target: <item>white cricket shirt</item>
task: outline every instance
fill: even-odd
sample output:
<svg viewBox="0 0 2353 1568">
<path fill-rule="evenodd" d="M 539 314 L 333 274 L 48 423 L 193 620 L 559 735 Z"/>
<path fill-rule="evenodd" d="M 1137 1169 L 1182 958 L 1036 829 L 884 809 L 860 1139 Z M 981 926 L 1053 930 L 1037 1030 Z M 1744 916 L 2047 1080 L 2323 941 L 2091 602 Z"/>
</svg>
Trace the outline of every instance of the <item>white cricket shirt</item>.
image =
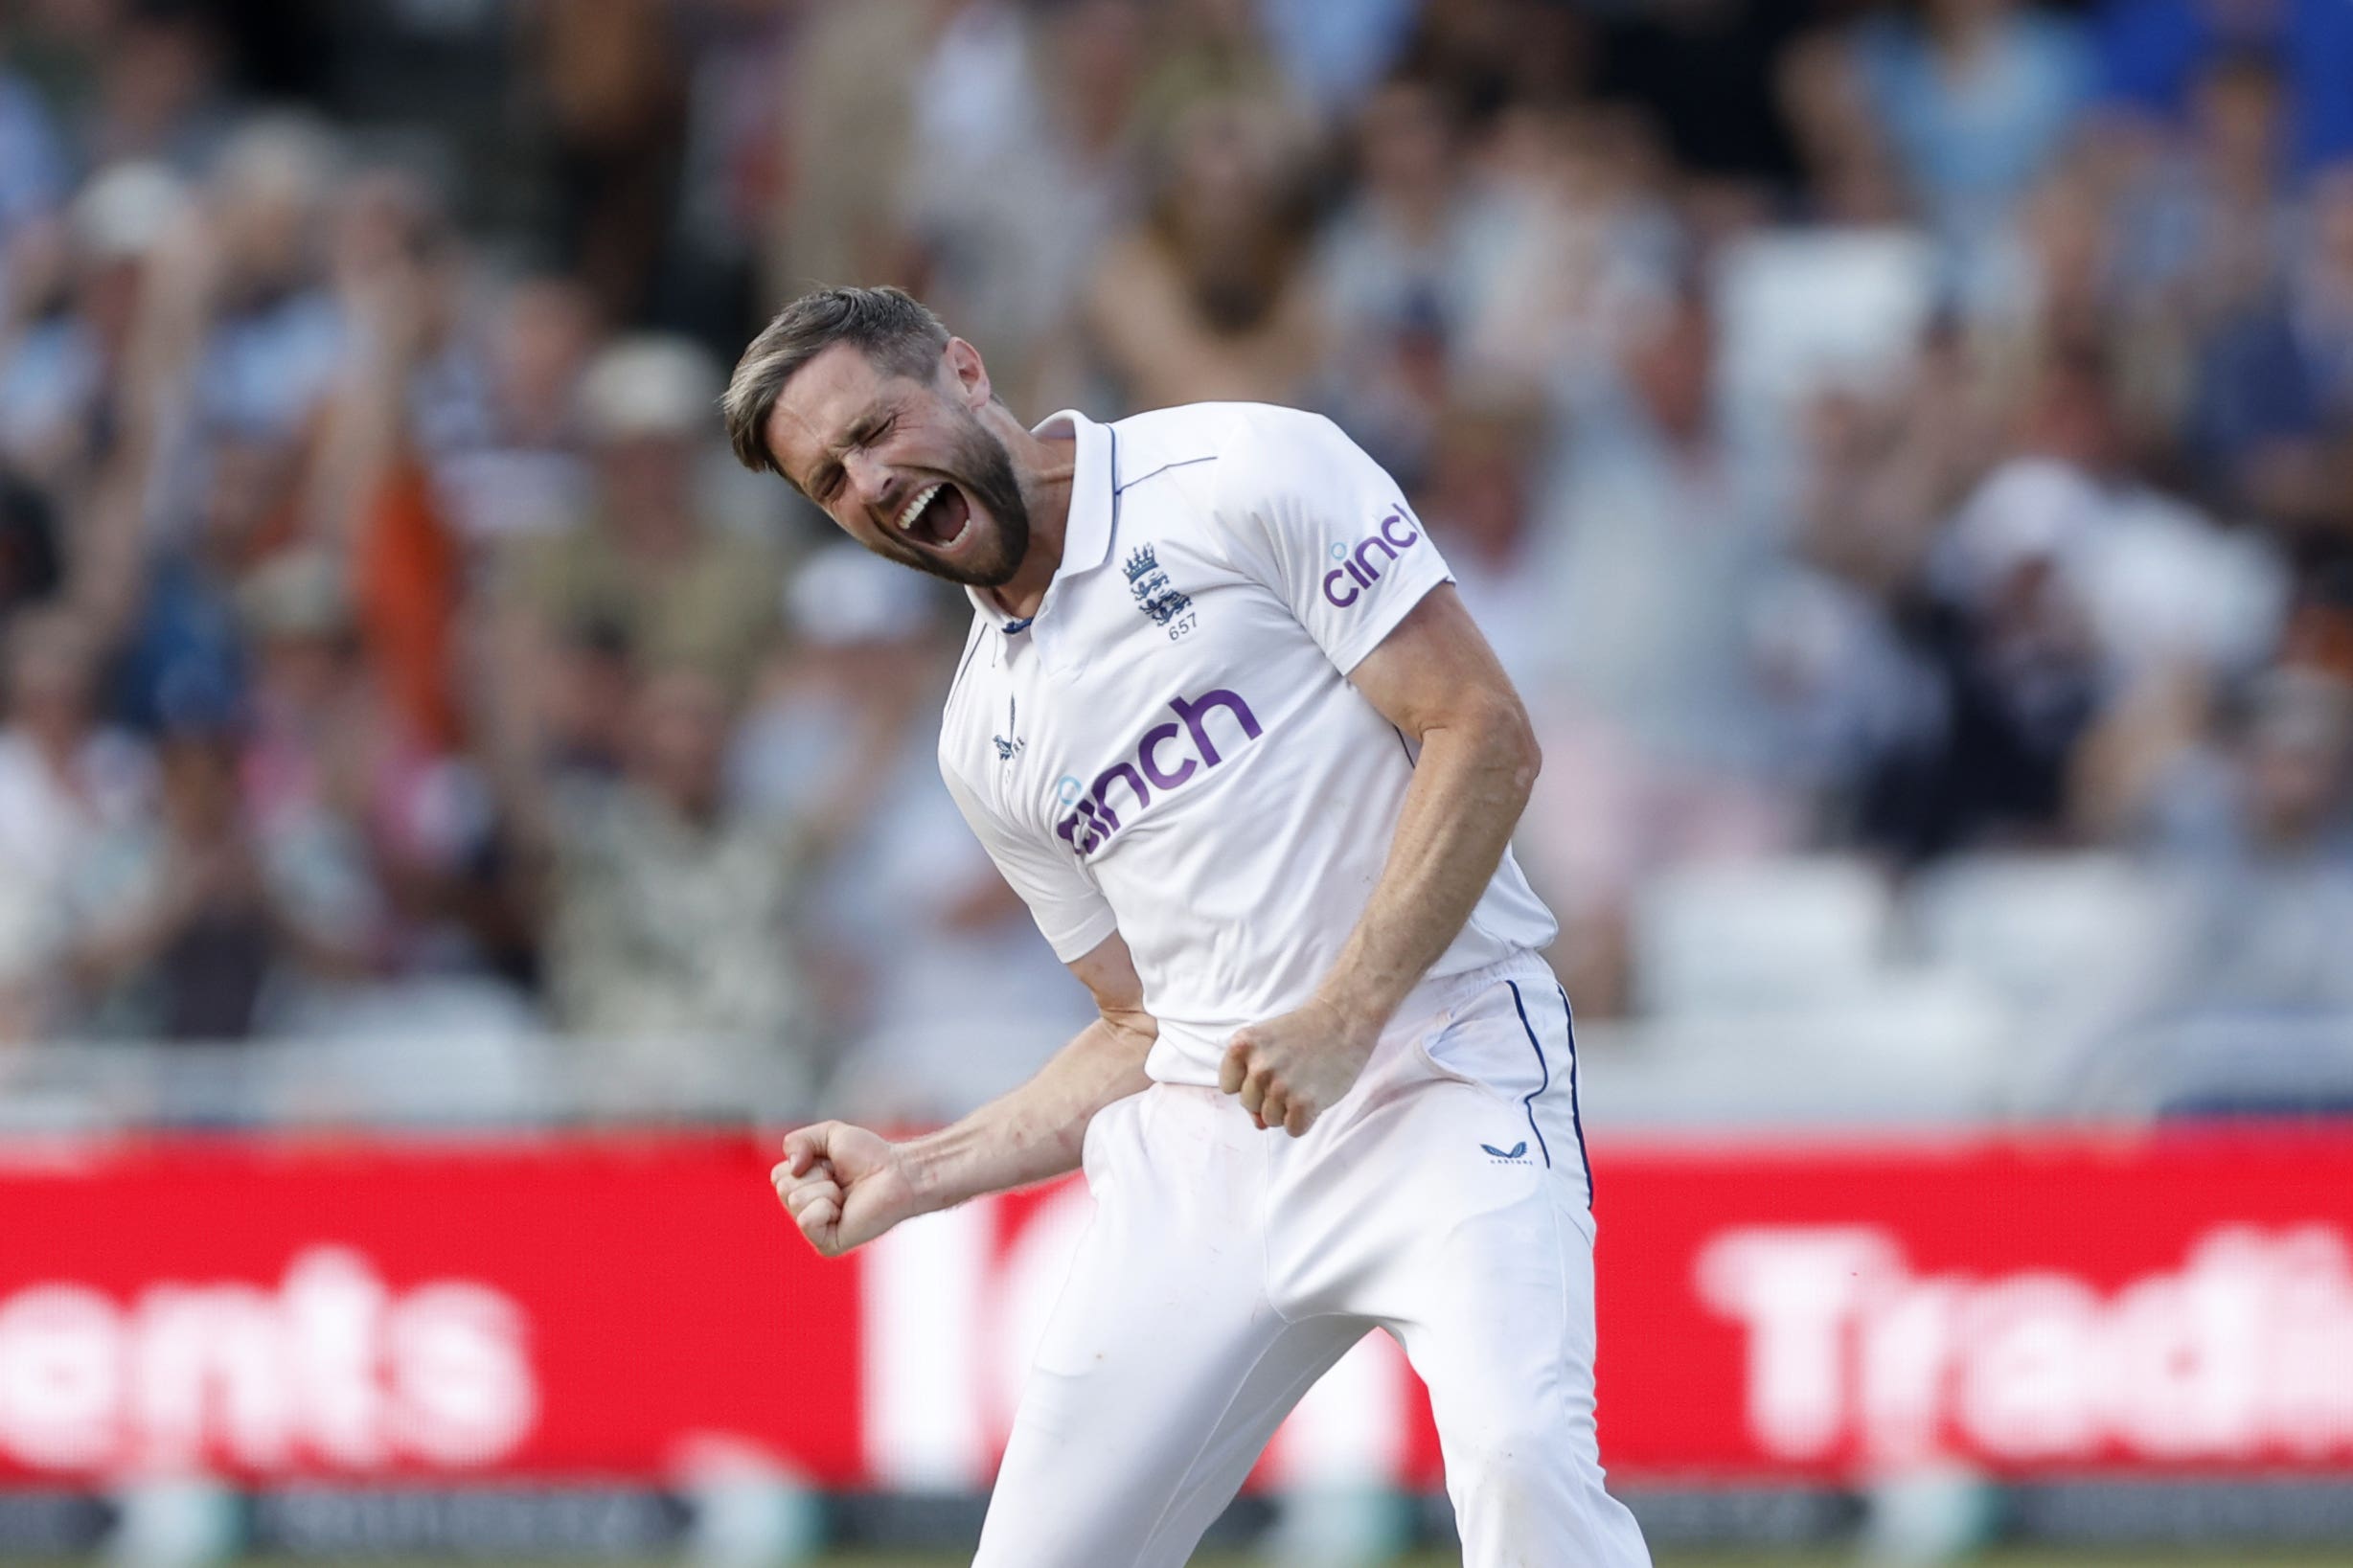
<svg viewBox="0 0 2353 1568">
<path fill-rule="evenodd" d="M 1129 945 L 1160 1034 L 1147 1069 L 1158 1080 L 1213 1085 L 1231 1033 L 1306 1003 L 1336 959 L 1382 875 L 1413 766 L 1411 747 L 1345 677 L 1449 571 L 1392 479 L 1325 418 L 1276 406 L 1230 403 L 1182 406 L 1103 425 L 1065 410 L 1037 428 L 1072 432 L 1076 465 L 1062 560 L 1033 619 L 1011 621 L 982 595 L 944 718 L 940 758 L 950 794 L 1061 959 L 1076 960 L 1117 930 Z M 1483 966 L 1551 941 L 1556 925 L 1507 852 L 1460 935 L 1429 972 L 1435 978 Z"/>
</svg>

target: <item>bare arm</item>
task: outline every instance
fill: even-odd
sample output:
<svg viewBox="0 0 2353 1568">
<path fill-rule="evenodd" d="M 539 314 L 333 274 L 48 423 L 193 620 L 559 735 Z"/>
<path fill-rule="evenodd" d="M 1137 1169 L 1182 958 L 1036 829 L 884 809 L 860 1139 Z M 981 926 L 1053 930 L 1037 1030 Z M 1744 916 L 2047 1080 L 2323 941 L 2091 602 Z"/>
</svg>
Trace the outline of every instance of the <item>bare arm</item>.
<svg viewBox="0 0 2353 1568">
<path fill-rule="evenodd" d="M 1457 936 L 1498 865 L 1529 796 L 1541 761 L 1532 729 L 1517 694 L 1451 584 L 1433 588 L 1351 673 L 1350 680 L 1420 751 L 1382 876 L 1339 956 L 1308 1005 L 1291 1013 L 1247 1027 L 1235 1034 L 1222 1064 L 1221 1084 L 1268 1126 L 1281 1125 L 1298 1136 L 1351 1085 L 1395 1010 Z"/>
<path fill-rule="evenodd" d="M 1420 750 L 1382 876 L 1318 995 L 1378 1032 L 1458 935 L 1500 862 L 1528 801 L 1541 761 L 1532 728 L 1519 697 L 1451 584 L 1433 589 L 1351 674 L 1352 684 Z"/>
<path fill-rule="evenodd" d="M 1030 1080 L 946 1128 L 896 1144 L 847 1123 L 828 1122 L 796 1130 L 785 1139 L 784 1159 L 770 1173 L 781 1201 L 819 1253 L 834 1257 L 875 1238 L 904 1219 L 985 1194 L 1043 1181 L 1078 1168 L 1086 1125 L 1099 1109 L 1148 1085 L 1142 1064 L 1156 1034 L 1156 1024 L 1143 1009 L 1140 984 L 1124 942 L 1114 934 L 1069 966 L 1096 997 L 1101 1014 L 1050 1059 Z"/>
</svg>

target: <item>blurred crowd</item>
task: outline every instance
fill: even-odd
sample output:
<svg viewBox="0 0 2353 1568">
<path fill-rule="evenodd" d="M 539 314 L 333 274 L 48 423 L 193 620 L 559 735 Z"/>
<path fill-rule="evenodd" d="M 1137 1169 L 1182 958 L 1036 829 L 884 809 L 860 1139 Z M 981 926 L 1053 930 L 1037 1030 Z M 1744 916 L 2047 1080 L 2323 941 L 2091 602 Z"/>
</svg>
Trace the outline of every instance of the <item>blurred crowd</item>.
<svg viewBox="0 0 2353 1568">
<path fill-rule="evenodd" d="M 954 815 L 931 761 L 959 602 L 829 538 L 822 518 L 726 463 L 714 403 L 733 352 L 780 303 L 818 281 L 904 284 L 978 345 L 1018 414 L 1258 398 L 1329 412 L 1404 483 L 1536 716 L 1547 761 L 1520 852 L 1565 922 L 1555 960 L 1589 1019 L 1677 1006 L 1656 892 L 1696 868 L 1790 868 L 1754 885 L 1766 910 L 1802 910 L 1823 866 L 1857 867 L 1889 898 L 1966 866 L 2098 868 L 2079 944 L 2135 944 L 2134 1015 L 2342 1016 L 2352 1008 L 2353 490 L 2353 9 L 2337 0 L 10 0 L 0 34 L 0 1039 L 564 1035 L 649 1076 L 754 1057 L 845 1112 L 935 1117 L 1018 1079 L 1083 1007 Z"/>
</svg>

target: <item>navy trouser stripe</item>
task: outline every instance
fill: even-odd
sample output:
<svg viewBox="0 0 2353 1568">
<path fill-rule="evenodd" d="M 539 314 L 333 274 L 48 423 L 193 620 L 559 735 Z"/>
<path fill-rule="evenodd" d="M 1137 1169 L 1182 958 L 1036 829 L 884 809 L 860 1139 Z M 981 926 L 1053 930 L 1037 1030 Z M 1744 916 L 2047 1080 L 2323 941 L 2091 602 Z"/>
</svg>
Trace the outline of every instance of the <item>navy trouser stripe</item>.
<svg viewBox="0 0 2353 1568">
<path fill-rule="evenodd" d="M 1548 1061 L 1528 1019 L 1519 989 L 1516 982 L 1506 981 L 1514 996 L 1516 1009 L 1540 1066 L 1540 1084 L 1521 1101 L 1547 1169 L 1551 1167 L 1549 1149 L 1534 1112 L 1534 1101 L 1549 1087 L 1549 1072 Z"/>
<path fill-rule="evenodd" d="M 1574 1039 L 1573 1012 L 1564 988 L 1556 987 L 1564 1009 L 1565 1037 L 1569 1050 L 1568 1082 L 1573 1128 L 1588 1193 L 1588 1208 L 1591 1208 L 1594 1196 L 1593 1179 L 1582 1126 L 1577 1079 L 1577 1055 Z"/>
</svg>

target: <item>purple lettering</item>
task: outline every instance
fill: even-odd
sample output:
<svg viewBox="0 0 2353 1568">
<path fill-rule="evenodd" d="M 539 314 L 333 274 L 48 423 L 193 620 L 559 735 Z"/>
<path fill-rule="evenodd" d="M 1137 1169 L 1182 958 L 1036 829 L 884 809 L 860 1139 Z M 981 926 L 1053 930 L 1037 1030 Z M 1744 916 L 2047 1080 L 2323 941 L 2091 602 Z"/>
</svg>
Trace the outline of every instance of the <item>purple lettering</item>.
<svg viewBox="0 0 2353 1568">
<path fill-rule="evenodd" d="M 1095 779 L 1092 788 L 1093 802 L 1113 831 L 1120 826 L 1106 798 L 1106 791 L 1113 781 L 1124 778 L 1134 794 L 1136 807 L 1140 808 L 1150 804 L 1150 791 L 1143 779 L 1131 763 L 1121 762 L 1108 769 Z"/>
<path fill-rule="evenodd" d="M 1201 761 L 1210 767 L 1218 766 L 1222 759 L 1208 737 L 1203 717 L 1212 706 L 1223 706 L 1238 719 L 1246 738 L 1254 739 L 1262 736 L 1262 728 L 1244 700 L 1230 690 L 1219 689 L 1207 693 L 1195 703 L 1179 696 L 1168 704 L 1190 733 Z"/>
<path fill-rule="evenodd" d="M 1420 541 L 1419 530 L 1403 508 L 1393 508 L 1350 554 L 1340 556 L 1342 566 L 1326 574 L 1323 579 L 1323 597 L 1336 607 L 1346 608 L 1362 597 L 1357 588 L 1338 591 L 1343 576 L 1362 588 L 1371 588 L 1382 576 L 1379 565 L 1370 558 L 1376 549 L 1388 560 L 1396 560 L 1402 551 Z"/>
<path fill-rule="evenodd" d="M 1208 711 L 1222 707 L 1230 714 L 1246 740 L 1261 738 L 1263 727 L 1245 700 L 1232 690 L 1217 689 L 1195 700 L 1179 695 L 1167 703 L 1178 721 L 1158 723 L 1144 732 L 1132 760 L 1116 762 L 1097 775 L 1089 790 L 1068 777 L 1058 783 L 1056 797 L 1070 809 L 1057 824 L 1055 831 L 1083 858 L 1090 857 L 1120 830 L 1123 824 L 1108 799 L 1113 781 L 1125 782 L 1134 798 L 1131 812 L 1150 807 L 1155 790 L 1166 791 L 1182 784 L 1202 769 L 1219 765 L 1223 759 L 1207 733 Z M 1173 769 L 1161 763 L 1161 748 L 1188 731 L 1197 756 L 1180 757 Z"/>
<path fill-rule="evenodd" d="M 1139 747 L 1138 758 L 1144 774 L 1154 785 L 1166 789 L 1179 785 L 1194 774 L 1200 765 L 1197 760 L 1189 757 L 1183 760 L 1180 767 L 1173 772 L 1164 772 L 1156 761 L 1156 752 L 1159 745 L 1173 739 L 1178 734 L 1179 726 L 1175 723 L 1165 723 L 1154 727 L 1146 733 Z"/>
</svg>

